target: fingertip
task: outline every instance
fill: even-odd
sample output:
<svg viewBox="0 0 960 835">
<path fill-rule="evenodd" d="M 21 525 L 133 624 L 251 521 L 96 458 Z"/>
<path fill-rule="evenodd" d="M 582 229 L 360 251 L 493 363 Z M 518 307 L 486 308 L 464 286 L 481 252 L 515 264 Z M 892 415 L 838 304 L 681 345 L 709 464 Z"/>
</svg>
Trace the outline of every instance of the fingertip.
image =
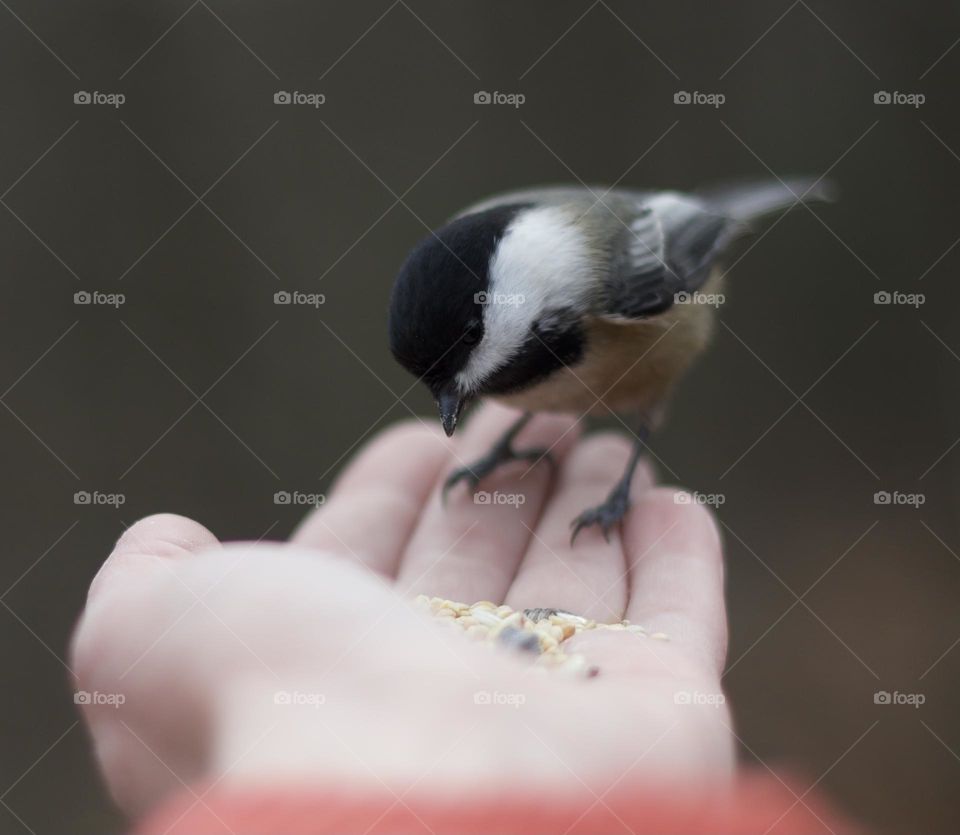
<svg viewBox="0 0 960 835">
<path fill-rule="evenodd" d="M 424 464 L 438 466 L 449 454 L 450 444 L 438 422 L 411 418 L 391 425 L 366 443 L 339 476 L 333 487 L 332 493 L 364 487 L 384 480 L 385 471 L 389 471 L 401 459 L 406 460 L 412 455 L 423 460 Z"/>
<path fill-rule="evenodd" d="M 564 414 L 542 413 L 536 415 L 519 436 L 517 446 L 522 449 L 525 445 L 525 440 L 534 429 L 539 436 L 550 441 L 551 447 L 550 466 L 555 466 L 558 459 L 563 458 L 580 438 L 581 434 L 580 422 L 575 416 Z"/>
<path fill-rule="evenodd" d="M 499 439 L 508 428 L 520 418 L 522 413 L 486 399 L 461 422 L 451 440 L 455 456 L 462 455 L 463 450 L 478 447 L 486 447 Z"/>
<path fill-rule="evenodd" d="M 640 499 L 627 517 L 624 528 L 624 541 L 631 580 L 631 597 L 627 617 L 634 622 L 668 634 L 680 644 L 685 646 L 715 671 L 722 668 L 726 654 L 727 632 L 724 592 L 724 564 L 720 531 L 714 514 L 696 495 L 682 490 L 661 487 L 652 489 Z"/>
<path fill-rule="evenodd" d="M 141 570 L 146 566 L 155 564 L 159 559 L 170 559 L 192 554 L 200 550 L 220 546 L 219 540 L 204 526 L 186 517 L 169 513 L 153 514 L 138 521 L 123 533 L 91 583 L 88 600 L 101 593 L 108 581 L 123 572 Z"/>
<path fill-rule="evenodd" d="M 423 435 L 445 437 L 439 421 L 421 418 L 417 416 L 412 416 L 394 422 L 381 431 L 364 448 L 374 447 L 380 444 L 387 445 L 402 442 L 405 438 Z"/>
<path fill-rule="evenodd" d="M 206 527 L 187 517 L 171 513 L 161 513 L 148 516 L 131 525 L 119 538 L 113 550 L 112 555 L 122 554 L 135 552 L 155 556 L 171 557 L 194 552 L 201 548 L 217 546 L 220 542 Z"/>
<path fill-rule="evenodd" d="M 642 456 L 638 462 L 632 478 L 630 494 L 635 502 L 652 489 L 656 487 L 657 476 L 655 467 L 647 456 Z"/>
<path fill-rule="evenodd" d="M 292 543 L 348 556 L 380 573 L 392 576 L 401 549 L 441 471 L 451 454 L 451 443 L 445 436 L 437 422 L 414 419 L 397 422 L 370 439 L 335 481 L 328 500 L 306 515 L 290 538 Z"/>
<path fill-rule="evenodd" d="M 587 484 L 595 483 L 609 490 L 623 470 L 630 454 L 630 445 L 626 437 L 618 433 L 605 431 L 591 434 L 581 440 L 571 452 L 563 474 L 569 480 Z"/>
<path fill-rule="evenodd" d="M 716 517 L 706 504 L 698 500 L 696 495 L 681 489 L 670 487 L 653 487 L 639 497 L 625 521 L 625 543 L 629 546 L 642 547 L 646 540 L 662 539 L 669 546 L 676 546 L 709 561 L 718 563 L 722 567 L 722 538 Z"/>
<path fill-rule="evenodd" d="M 169 604 L 173 597 L 170 593 L 171 584 L 181 587 L 168 563 L 200 551 L 221 547 L 219 541 L 208 529 L 191 519 L 174 514 L 154 514 L 137 522 L 125 531 L 91 582 L 85 608 L 79 619 L 70 642 L 71 665 L 83 687 L 91 685 L 102 670 L 102 650 L 111 645 L 114 638 L 120 640 L 132 633 L 134 623 L 148 622 L 162 606 Z"/>
<path fill-rule="evenodd" d="M 465 422 L 468 425 L 491 422 L 502 422 L 508 424 L 522 415 L 521 411 L 501 404 L 492 400 L 484 400 L 479 406 L 471 410 Z"/>
</svg>

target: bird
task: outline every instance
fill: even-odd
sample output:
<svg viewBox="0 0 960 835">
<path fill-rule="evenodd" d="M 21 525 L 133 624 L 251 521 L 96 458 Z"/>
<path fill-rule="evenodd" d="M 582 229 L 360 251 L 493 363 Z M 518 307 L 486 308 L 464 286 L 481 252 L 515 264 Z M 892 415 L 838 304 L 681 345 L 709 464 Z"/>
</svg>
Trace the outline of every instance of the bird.
<svg viewBox="0 0 960 835">
<path fill-rule="evenodd" d="M 547 449 L 515 449 L 515 438 L 536 412 L 570 413 L 580 418 L 609 411 L 636 417 L 634 446 L 622 477 L 603 502 L 572 519 L 571 544 L 583 528 L 599 526 L 606 539 L 627 512 L 632 475 L 647 448 L 648 436 L 660 425 L 677 382 L 709 344 L 717 316 L 717 288 L 726 273 L 734 243 L 757 228 L 758 223 L 804 202 L 833 200 L 835 187 L 820 177 L 740 181 L 690 192 L 573 185 L 542 186 L 511 191 L 476 202 L 424 237 L 410 251 L 395 278 L 389 302 L 388 330 L 390 350 L 397 362 L 425 384 L 435 400 L 445 435 L 452 436 L 468 403 L 485 397 L 518 409 L 521 415 L 484 458 L 452 472 L 444 483 L 443 495 L 461 481 L 475 490 L 483 478 L 508 461 L 550 459 Z"/>
</svg>

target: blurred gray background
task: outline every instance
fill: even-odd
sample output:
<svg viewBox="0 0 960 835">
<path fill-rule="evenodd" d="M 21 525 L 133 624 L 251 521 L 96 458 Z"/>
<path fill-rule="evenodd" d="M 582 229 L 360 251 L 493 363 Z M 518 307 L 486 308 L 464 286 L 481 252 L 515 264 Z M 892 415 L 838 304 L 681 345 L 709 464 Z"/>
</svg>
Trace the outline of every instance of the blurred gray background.
<svg viewBox="0 0 960 835">
<path fill-rule="evenodd" d="M 0 829 L 5 832 L 115 832 L 123 828 L 98 779 L 62 660 L 89 581 L 125 524 L 162 509 L 197 517 L 222 538 L 285 537 L 303 509 L 273 504 L 276 490 L 324 491 L 348 450 L 377 428 L 432 407 L 386 350 L 385 313 L 391 277 L 413 241 L 456 209 L 483 194 L 527 184 L 577 180 L 683 188 L 736 177 L 830 172 L 844 193 L 837 205 L 795 209 L 745 253 L 728 281 L 716 347 L 688 379 L 654 448 L 686 487 L 723 495 L 732 642 L 727 676 L 745 762 L 791 767 L 880 832 L 955 832 L 960 826 L 960 718 L 954 704 L 960 666 L 960 530 L 958 509 L 960 340 L 957 305 L 960 120 L 956 106 L 960 9 L 945 3 L 807 2 L 447 2 L 416 0 L 345 3 L 190 1 L 143 3 L 8 0 L 0 10 L 0 82 L 2 86 L 0 442 L 5 553 L 0 561 L 3 761 L 0 765 Z M 522 107 L 473 104 L 479 90 L 523 93 Z M 276 91 L 324 93 L 322 107 L 274 104 Z M 278 291 L 326 294 L 323 307 L 273 304 Z M 879 691 L 923 694 L 923 707 L 874 704 Z M 122 106 L 74 104 L 77 91 L 124 94 Z M 875 504 L 877 491 L 923 494 L 923 506 Z M 74 504 L 77 491 L 124 495 L 123 506 Z M 724 94 L 721 107 L 673 102 L 679 91 Z M 878 91 L 924 94 L 922 106 L 874 103 Z M 880 291 L 924 294 L 923 305 L 874 304 Z M 122 306 L 74 303 L 83 291 L 125 294 Z"/>
</svg>

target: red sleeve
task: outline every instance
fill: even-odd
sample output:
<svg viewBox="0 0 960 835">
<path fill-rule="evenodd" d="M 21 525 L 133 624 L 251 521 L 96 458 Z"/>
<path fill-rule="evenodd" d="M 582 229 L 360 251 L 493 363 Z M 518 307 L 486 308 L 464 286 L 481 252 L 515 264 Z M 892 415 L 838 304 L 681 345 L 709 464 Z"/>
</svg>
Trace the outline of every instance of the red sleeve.
<svg viewBox="0 0 960 835">
<path fill-rule="evenodd" d="M 249 789 L 198 788 L 167 803 L 137 826 L 136 835 L 422 835 L 612 835 L 623 834 L 690 835 L 720 833 L 727 835 L 839 835 L 864 832 L 826 807 L 822 800 L 770 775 L 744 777 L 737 786 L 722 793 L 722 800 L 702 794 L 654 792 L 647 786 L 622 786 L 599 798 L 592 794 L 521 796 L 481 796 L 439 799 L 411 793 L 400 800 L 388 793 L 358 796 L 318 789 L 284 787 Z"/>
</svg>

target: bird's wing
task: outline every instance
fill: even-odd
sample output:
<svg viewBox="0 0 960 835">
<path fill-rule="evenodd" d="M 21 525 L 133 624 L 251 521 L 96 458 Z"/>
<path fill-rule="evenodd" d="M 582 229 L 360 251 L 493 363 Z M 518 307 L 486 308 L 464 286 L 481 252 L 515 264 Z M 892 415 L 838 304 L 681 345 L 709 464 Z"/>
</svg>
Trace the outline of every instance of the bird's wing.
<svg viewBox="0 0 960 835">
<path fill-rule="evenodd" d="M 633 198 L 633 211 L 626 216 L 621 211 L 615 220 L 623 229 L 615 229 L 610 268 L 603 281 L 603 292 L 600 315 L 615 318 L 640 318 L 662 313 L 673 305 L 678 293 L 688 293 L 699 289 L 707 279 L 717 256 L 742 227 L 730 217 L 712 212 L 697 198 L 672 192 L 660 192 L 651 196 L 635 192 L 626 194 Z"/>
</svg>

